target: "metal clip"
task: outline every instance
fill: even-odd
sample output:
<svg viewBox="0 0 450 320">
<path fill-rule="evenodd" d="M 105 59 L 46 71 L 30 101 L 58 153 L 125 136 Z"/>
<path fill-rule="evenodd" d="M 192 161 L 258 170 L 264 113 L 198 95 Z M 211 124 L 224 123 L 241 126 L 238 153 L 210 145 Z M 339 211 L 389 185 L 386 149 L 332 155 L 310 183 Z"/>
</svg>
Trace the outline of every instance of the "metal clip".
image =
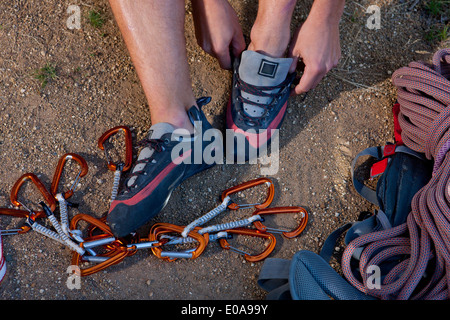
<svg viewBox="0 0 450 320">
<path fill-rule="evenodd" d="M 298 236 L 305 228 L 307 224 L 308 218 L 308 213 L 304 208 L 296 206 L 289 207 L 280 207 L 268 208 L 256 210 L 253 214 L 254 215 L 262 216 L 266 215 L 277 214 L 281 214 L 292 213 L 301 214 L 301 221 L 299 225 L 294 229 L 290 231 L 288 230 L 284 230 L 266 227 L 261 221 L 257 221 L 253 222 L 254 227 L 262 232 L 282 233 L 286 238 L 293 238 Z"/>
<path fill-rule="evenodd" d="M 244 255 L 245 259 L 250 262 L 255 262 L 260 261 L 266 258 L 274 249 L 276 244 L 276 240 L 275 236 L 270 233 L 262 233 L 257 230 L 246 228 L 238 228 L 234 229 L 226 230 L 227 234 L 233 234 L 264 238 L 269 240 L 269 243 L 263 252 L 255 255 L 251 255 L 250 253 L 240 250 L 230 245 L 226 238 L 219 239 L 219 243 L 222 248 L 226 250 L 230 250 L 240 254 Z"/>
<path fill-rule="evenodd" d="M 194 230 L 193 230 L 188 233 L 188 236 L 196 240 L 199 244 L 196 249 L 182 252 L 163 251 L 161 246 L 152 247 L 151 249 L 154 254 L 159 258 L 169 261 L 174 261 L 178 258 L 182 258 L 195 259 L 203 253 L 209 241 L 209 235 L 206 233 L 202 235 L 197 233 L 198 227 Z M 181 234 L 185 228 L 183 226 L 179 226 L 167 223 L 158 223 L 153 225 L 150 231 L 149 236 L 149 241 L 154 241 L 159 242 L 160 236 L 169 233 L 177 233 Z"/>
<path fill-rule="evenodd" d="M 41 211 L 37 213 L 31 212 L 25 210 L 6 208 L 0 208 L 0 215 L 5 215 L 18 218 L 22 218 L 27 219 L 32 215 L 34 219 L 38 218 L 45 217 L 45 212 Z M 0 231 L 3 235 L 9 235 L 22 234 L 27 232 L 32 228 L 26 222 L 22 227 L 15 229 L 4 230 Z"/>
<path fill-rule="evenodd" d="M 84 221 L 94 226 L 99 229 L 104 233 L 100 235 L 89 237 L 79 245 L 85 248 L 88 247 L 87 251 L 88 251 L 97 246 L 103 245 L 107 251 L 105 254 L 99 255 L 81 255 L 77 252 L 74 252 L 72 259 L 72 264 L 79 266 L 81 261 L 86 261 L 98 263 L 96 265 L 82 269 L 80 267 L 80 276 L 87 276 L 98 272 L 108 267 L 121 262 L 126 257 L 130 255 L 130 253 L 125 245 L 120 241 L 115 238 L 108 225 L 107 225 L 102 221 L 91 216 L 82 213 L 75 216 L 70 223 L 70 230 L 77 230 L 77 226 L 80 221 Z"/>
<path fill-rule="evenodd" d="M 274 184 L 270 179 L 266 178 L 261 178 L 253 180 L 238 185 L 230 188 L 222 192 L 222 202 L 227 196 L 262 184 L 266 184 L 268 187 L 268 191 L 267 196 L 265 201 L 261 203 L 245 204 L 238 204 L 233 202 L 228 205 L 228 208 L 234 210 L 245 208 L 254 207 L 258 209 L 262 209 L 269 206 L 273 200 L 274 196 Z"/>
<path fill-rule="evenodd" d="M 23 232 L 23 230 L 21 229 L 8 229 L 4 230 L 0 230 L 0 235 L 3 236 L 15 235 Z"/>
<path fill-rule="evenodd" d="M 56 208 L 56 200 L 54 196 L 48 191 L 44 185 L 36 175 L 32 173 L 25 173 L 20 177 L 14 185 L 11 191 L 10 199 L 14 206 L 19 207 L 23 207 L 31 213 L 34 212 L 28 208 L 22 203 L 18 201 L 18 193 L 20 189 L 27 180 L 31 180 L 40 192 L 49 206 L 53 212 Z"/>
<path fill-rule="evenodd" d="M 79 267 L 81 261 L 85 261 L 98 262 L 98 264 L 84 269 L 80 268 L 80 276 L 86 276 L 91 275 L 107 268 L 108 267 L 121 262 L 128 254 L 127 250 L 123 251 L 115 250 L 117 251 L 108 252 L 108 255 L 100 256 L 94 256 L 80 255 L 78 252 L 74 252 L 72 259 L 72 265 L 75 265 Z"/>
<path fill-rule="evenodd" d="M 52 182 L 50 192 L 56 197 L 57 193 L 57 189 L 60 182 L 61 177 L 65 164 L 67 160 L 75 160 L 80 166 L 80 170 L 75 179 L 71 187 L 63 194 L 65 199 L 67 199 L 73 195 L 80 178 L 84 177 L 88 172 L 88 166 L 85 160 L 80 156 L 74 153 L 67 153 L 60 158 L 56 167 Z"/>
<path fill-rule="evenodd" d="M 121 171 L 126 171 L 130 169 L 132 164 L 132 157 L 133 153 L 132 146 L 132 137 L 131 132 L 129 128 L 125 126 L 119 126 L 112 128 L 107 131 L 99 138 L 98 143 L 98 147 L 105 152 L 105 156 L 108 162 L 107 164 L 108 168 L 112 171 L 116 171 L 120 166 L 123 166 Z M 110 157 L 103 144 L 113 135 L 117 134 L 120 130 L 125 134 L 125 148 L 126 146 L 125 155 L 125 162 L 116 164 L 112 162 Z"/>
</svg>

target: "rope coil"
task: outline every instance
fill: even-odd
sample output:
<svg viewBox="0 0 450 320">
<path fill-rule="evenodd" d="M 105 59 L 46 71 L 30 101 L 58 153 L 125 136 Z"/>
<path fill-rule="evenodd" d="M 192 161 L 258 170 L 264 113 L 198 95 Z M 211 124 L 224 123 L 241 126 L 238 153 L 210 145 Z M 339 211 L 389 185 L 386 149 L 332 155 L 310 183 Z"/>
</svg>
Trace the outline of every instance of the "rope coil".
<svg viewBox="0 0 450 320">
<path fill-rule="evenodd" d="M 450 277 L 450 156 L 448 152 L 450 148 L 450 78 L 450 49 L 444 49 L 435 53 L 431 64 L 423 62 L 413 62 L 395 72 L 392 77 L 393 84 L 397 87 L 398 101 L 400 108 L 398 118 L 403 144 L 415 151 L 424 153 L 427 158 L 434 161 L 433 175 L 428 184 L 414 195 L 411 205 L 412 209 L 408 217 L 407 222 L 397 227 L 360 236 L 351 242 L 345 250 L 342 259 L 342 268 L 344 275 L 351 284 L 361 291 L 382 299 L 448 299 L 450 295 L 448 284 Z M 380 288 L 370 288 L 367 269 L 371 266 L 378 266 L 388 259 L 400 255 L 406 255 L 406 259 L 400 259 L 384 278 Z M 357 280 L 350 266 L 353 252 L 365 245 L 359 264 L 359 272 L 363 281 Z"/>
</svg>

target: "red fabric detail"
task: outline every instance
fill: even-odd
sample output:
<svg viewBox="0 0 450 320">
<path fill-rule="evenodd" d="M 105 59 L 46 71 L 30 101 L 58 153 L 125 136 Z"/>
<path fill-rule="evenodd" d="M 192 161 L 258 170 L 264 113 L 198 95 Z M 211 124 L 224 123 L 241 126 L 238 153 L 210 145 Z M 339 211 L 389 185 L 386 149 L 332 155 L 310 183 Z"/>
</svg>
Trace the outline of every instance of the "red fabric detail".
<svg viewBox="0 0 450 320">
<path fill-rule="evenodd" d="M 398 117 L 400 110 L 400 105 L 399 103 L 395 103 L 393 107 L 393 111 L 394 127 L 394 135 L 395 141 L 397 145 L 403 145 L 403 141 L 401 135 L 402 130 L 399 123 L 398 118 Z"/>
<path fill-rule="evenodd" d="M 370 173 L 370 177 L 373 178 L 378 175 L 383 174 L 387 166 L 388 162 L 388 158 L 387 158 L 375 163 L 371 168 Z"/>
<path fill-rule="evenodd" d="M 386 157 L 390 156 L 394 154 L 395 154 L 396 145 L 386 145 L 384 148 L 383 152 L 383 156 Z"/>
<path fill-rule="evenodd" d="M 134 196 L 132 198 L 125 200 L 114 200 L 111 204 L 109 211 L 109 214 L 115 207 L 115 206 L 121 203 L 131 206 L 136 204 L 144 199 L 152 193 L 153 191 L 166 176 L 179 164 L 186 158 L 191 154 L 192 150 L 185 153 L 178 158 L 174 160 L 161 171 L 150 183 Z"/>
</svg>

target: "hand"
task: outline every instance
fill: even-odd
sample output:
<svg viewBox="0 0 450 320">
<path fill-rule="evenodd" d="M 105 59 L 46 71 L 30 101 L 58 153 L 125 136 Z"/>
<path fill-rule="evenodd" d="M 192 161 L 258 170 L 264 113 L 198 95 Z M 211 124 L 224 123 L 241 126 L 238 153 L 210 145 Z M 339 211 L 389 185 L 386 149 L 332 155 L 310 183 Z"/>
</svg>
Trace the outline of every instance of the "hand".
<svg viewBox="0 0 450 320">
<path fill-rule="evenodd" d="M 339 26 L 338 22 L 330 22 L 329 20 L 321 18 L 317 19 L 315 15 L 311 14 L 304 23 L 296 32 L 293 37 L 289 51 L 289 56 L 293 57 L 294 59 L 290 72 L 295 72 L 300 59 L 304 66 L 303 74 L 298 85 L 295 88 L 295 94 L 302 94 L 316 87 L 322 79 L 332 68 L 336 67 L 341 56 L 341 51 L 339 35 Z"/>
<path fill-rule="evenodd" d="M 242 51 L 245 50 L 246 46 L 242 30 L 236 13 L 227 0 L 192 0 L 194 24 L 197 42 L 202 49 L 209 54 L 218 59 L 220 66 L 224 69 L 231 69 L 232 66 L 230 52 L 230 48 L 234 56 L 239 56 Z"/>
</svg>

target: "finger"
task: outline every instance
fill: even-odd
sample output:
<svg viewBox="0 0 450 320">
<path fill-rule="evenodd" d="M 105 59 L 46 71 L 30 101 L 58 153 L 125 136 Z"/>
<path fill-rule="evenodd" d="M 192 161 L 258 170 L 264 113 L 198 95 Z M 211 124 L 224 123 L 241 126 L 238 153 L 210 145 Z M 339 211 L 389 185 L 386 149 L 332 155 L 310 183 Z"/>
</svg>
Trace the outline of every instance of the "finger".
<svg viewBox="0 0 450 320">
<path fill-rule="evenodd" d="M 231 69 L 231 59 L 230 52 L 227 48 L 226 50 L 221 50 L 216 52 L 215 55 L 218 60 L 220 67 L 227 70 Z"/>
<path fill-rule="evenodd" d="M 299 61 L 299 57 L 297 56 L 291 56 L 293 59 L 293 61 L 290 67 L 289 72 L 290 73 L 292 73 L 296 71 L 298 62 Z"/>
<path fill-rule="evenodd" d="M 232 40 L 231 45 L 232 52 L 235 57 L 237 57 L 246 49 L 246 45 L 244 36 L 241 30 L 240 32 L 236 32 Z"/>
<path fill-rule="evenodd" d="M 307 92 L 316 87 L 321 80 L 324 76 L 326 72 L 324 72 L 322 68 L 316 67 L 312 68 L 311 66 L 307 65 L 305 65 L 305 70 L 303 75 L 300 80 L 299 84 L 295 87 L 295 93 L 298 94 L 302 94 Z"/>
</svg>

